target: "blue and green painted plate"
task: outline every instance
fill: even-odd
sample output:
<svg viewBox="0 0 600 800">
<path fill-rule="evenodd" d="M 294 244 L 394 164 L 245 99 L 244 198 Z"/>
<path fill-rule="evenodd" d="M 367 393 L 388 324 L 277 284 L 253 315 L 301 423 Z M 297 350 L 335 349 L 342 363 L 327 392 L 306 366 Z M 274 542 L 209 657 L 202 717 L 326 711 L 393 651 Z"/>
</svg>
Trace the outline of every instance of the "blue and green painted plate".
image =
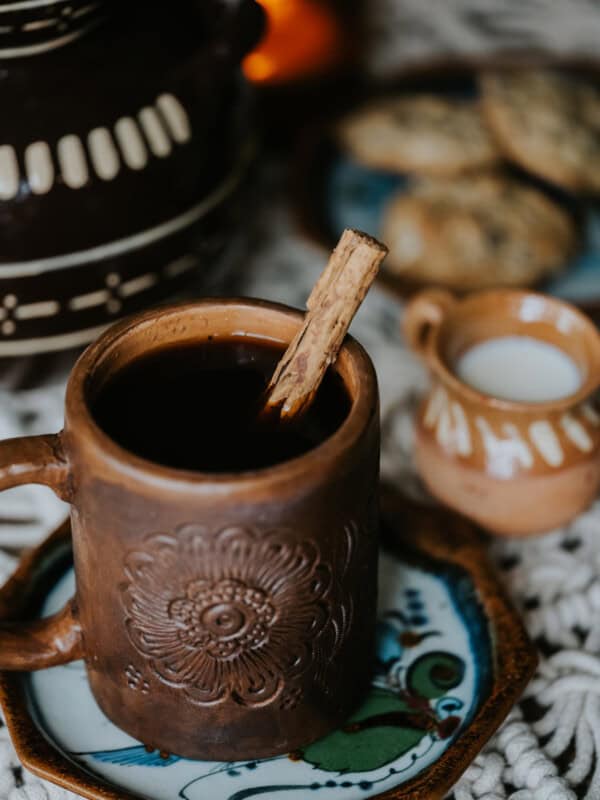
<svg viewBox="0 0 600 800">
<path fill-rule="evenodd" d="M 32 770 L 89 798 L 130 797 L 160 800 L 247 800 L 254 798 L 284 800 L 442 797 L 504 718 L 520 694 L 535 665 L 535 656 L 519 621 L 498 586 L 474 532 L 448 515 L 437 516 L 437 512 L 407 511 L 404 501 L 387 501 L 386 546 L 381 556 L 376 665 L 370 690 L 363 703 L 343 727 L 323 739 L 289 755 L 255 761 L 227 763 L 193 761 L 148 749 L 114 726 L 102 713 L 90 692 L 83 662 L 41 671 L 29 677 L 4 674 L 0 678 L 0 696 L 9 728 L 22 761 Z M 74 577 L 69 557 L 69 530 L 64 527 L 33 555 L 0 594 L 0 612 L 13 607 L 15 594 L 36 599 L 40 615 L 55 613 L 74 592 Z"/>
</svg>

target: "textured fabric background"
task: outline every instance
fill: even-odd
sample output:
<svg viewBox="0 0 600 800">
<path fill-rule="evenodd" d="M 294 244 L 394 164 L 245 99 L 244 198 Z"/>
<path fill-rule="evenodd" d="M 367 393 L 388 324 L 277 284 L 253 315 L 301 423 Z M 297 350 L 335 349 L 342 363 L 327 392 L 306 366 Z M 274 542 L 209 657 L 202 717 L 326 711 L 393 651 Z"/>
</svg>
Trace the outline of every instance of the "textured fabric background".
<svg viewBox="0 0 600 800">
<path fill-rule="evenodd" d="M 517 50 L 525 54 L 550 54 L 555 56 L 600 59 L 600 3 L 596 0 L 367 0 L 369 21 L 367 64 L 369 71 L 377 77 L 387 77 L 403 67 L 445 57 L 467 57 L 480 58 Z"/>
</svg>

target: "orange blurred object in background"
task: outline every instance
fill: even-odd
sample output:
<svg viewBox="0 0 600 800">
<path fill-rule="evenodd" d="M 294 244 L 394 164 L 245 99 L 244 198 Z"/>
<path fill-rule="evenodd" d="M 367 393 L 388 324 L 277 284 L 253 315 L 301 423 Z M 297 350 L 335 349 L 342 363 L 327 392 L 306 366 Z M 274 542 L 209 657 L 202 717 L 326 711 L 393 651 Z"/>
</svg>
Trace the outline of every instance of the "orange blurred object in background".
<svg viewBox="0 0 600 800">
<path fill-rule="evenodd" d="M 256 49 L 246 57 L 243 66 L 246 77 L 252 82 L 260 84 L 277 84 L 307 77 L 323 72 L 339 63 L 345 55 L 345 41 L 344 32 L 335 12 L 326 5 L 312 0 L 258 0 L 267 13 L 267 30 L 265 36 Z"/>
</svg>

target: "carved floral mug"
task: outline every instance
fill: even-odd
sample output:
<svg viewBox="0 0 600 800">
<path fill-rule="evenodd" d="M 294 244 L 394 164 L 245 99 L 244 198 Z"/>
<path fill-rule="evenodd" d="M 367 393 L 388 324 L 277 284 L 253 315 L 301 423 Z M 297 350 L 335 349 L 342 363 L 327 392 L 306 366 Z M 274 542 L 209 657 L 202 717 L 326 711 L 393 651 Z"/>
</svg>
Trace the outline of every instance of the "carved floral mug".
<svg viewBox="0 0 600 800">
<path fill-rule="evenodd" d="M 459 300 L 442 290 L 425 290 L 408 303 L 404 320 L 404 331 L 409 344 L 426 363 L 432 373 L 432 385 L 417 414 L 415 452 L 418 471 L 433 496 L 492 531 L 510 535 L 523 535 L 546 531 L 567 522 L 592 502 L 600 487 L 600 416 L 593 397 L 600 383 L 600 334 L 589 318 L 567 303 L 531 291 L 501 290 L 479 292 Z M 562 398 L 543 402 L 519 402 L 482 393 L 457 377 L 456 367 L 463 355 L 476 345 L 505 336 L 529 337 L 561 349 L 575 364 L 581 377 L 577 390 Z"/>
<path fill-rule="evenodd" d="M 0 669 L 35 670 L 84 657 L 91 688 L 99 705 L 112 721 L 149 747 L 187 757 L 230 761 L 291 751 L 329 732 L 351 712 L 370 680 L 375 621 L 379 426 L 377 382 L 370 359 L 358 343 L 348 337 L 335 366 L 351 401 L 346 418 L 332 435 L 299 457 L 266 468 L 235 474 L 191 473 L 143 460 L 109 438 L 93 421 L 89 401 L 115 372 L 151 350 L 223 336 L 247 334 L 287 345 L 302 322 L 299 312 L 258 300 L 206 300 L 145 313 L 111 328 L 79 358 L 67 386 L 64 432 L 0 442 L 0 489 L 31 482 L 46 484 L 70 504 L 77 594 L 56 616 L 31 623 L 5 623 L 0 626 Z"/>
</svg>

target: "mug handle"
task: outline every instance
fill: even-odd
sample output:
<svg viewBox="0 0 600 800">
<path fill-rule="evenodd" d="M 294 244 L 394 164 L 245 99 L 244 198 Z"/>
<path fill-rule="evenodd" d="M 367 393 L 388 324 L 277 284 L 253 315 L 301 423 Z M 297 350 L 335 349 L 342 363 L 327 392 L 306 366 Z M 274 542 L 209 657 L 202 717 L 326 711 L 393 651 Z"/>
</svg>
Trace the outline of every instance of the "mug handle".
<svg viewBox="0 0 600 800">
<path fill-rule="evenodd" d="M 59 665 L 82 658 L 84 654 L 82 631 L 78 620 L 75 600 L 71 599 L 60 611 L 53 616 L 29 622 L 0 622 L 0 670 L 37 670 Z M 22 437 L 0 441 L 0 491 L 20 485 L 32 483 L 47 485 L 63 500 L 70 501 L 70 470 L 62 445 L 61 434 L 51 434 L 38 436 Z"/>
<path fill-rule="evenodd" d="M 419 293 L 407 304 L 402 322 L 403 333 L 411 349 L 420 357 L 427 360 L 430 354 L 430 345 L 433 332 L 439 327 L 448 311 L 455 305 L 456 299 L 450 292 L 440 289 L 428 289 Z"/>
</svg>

